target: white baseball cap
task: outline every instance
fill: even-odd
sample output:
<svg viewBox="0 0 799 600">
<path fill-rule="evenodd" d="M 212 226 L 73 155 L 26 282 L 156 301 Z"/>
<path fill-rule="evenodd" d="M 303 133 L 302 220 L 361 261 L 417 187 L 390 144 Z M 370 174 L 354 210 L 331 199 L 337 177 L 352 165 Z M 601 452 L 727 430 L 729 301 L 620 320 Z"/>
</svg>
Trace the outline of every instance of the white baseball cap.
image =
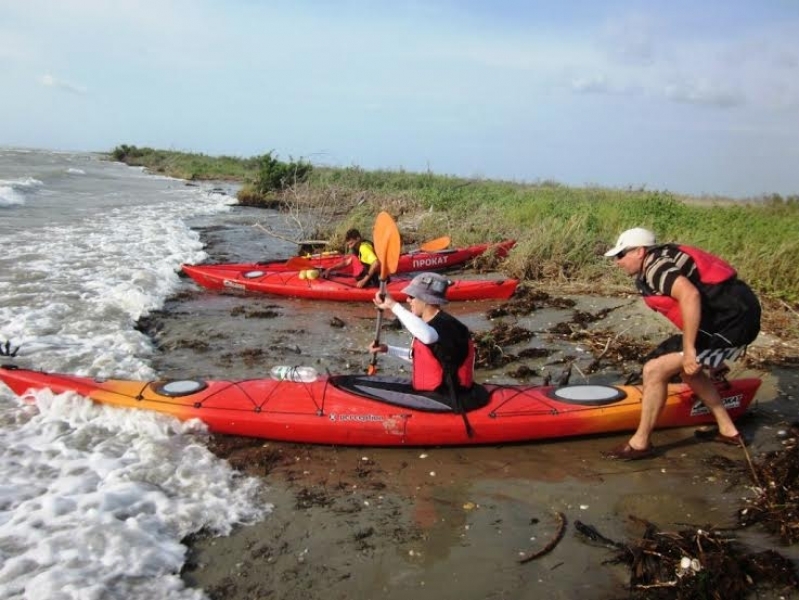
<svg viewBox="0 0 799 600">
<path fill-rule="evenodd" d="M 634 228 L 624 231 L 619 237 L 615 246 L 604 254 L 607 257 L 614 257 L 623 251 L 629 248 L 644 247 L 656 245 L 655 233 L 643 228 Z"/>
</svg>

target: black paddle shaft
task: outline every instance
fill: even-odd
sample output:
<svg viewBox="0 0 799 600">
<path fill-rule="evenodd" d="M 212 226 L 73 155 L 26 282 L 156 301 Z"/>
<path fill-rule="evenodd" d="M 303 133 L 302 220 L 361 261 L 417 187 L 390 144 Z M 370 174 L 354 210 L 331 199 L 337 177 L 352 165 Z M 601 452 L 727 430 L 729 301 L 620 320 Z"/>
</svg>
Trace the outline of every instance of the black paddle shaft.
<svg viewBox="0 0 799 600">
<path fill-rule="evenodd" d="M 380 333 L 382 328 L 383 314 L 384 313 L 383 309 L 378 309 L 378 313 L 375 332 L 374 345 L 377 346 L 380 342 Z M 386 294 L 386 280 L 382 279 L 380 281 L 380 288 L 379 295 L 381 302 L 385 300 Z M 374 372 L 377 362 L 377 351 L 372 356 L 370 363 L 370 372 Z"/>
</svg>

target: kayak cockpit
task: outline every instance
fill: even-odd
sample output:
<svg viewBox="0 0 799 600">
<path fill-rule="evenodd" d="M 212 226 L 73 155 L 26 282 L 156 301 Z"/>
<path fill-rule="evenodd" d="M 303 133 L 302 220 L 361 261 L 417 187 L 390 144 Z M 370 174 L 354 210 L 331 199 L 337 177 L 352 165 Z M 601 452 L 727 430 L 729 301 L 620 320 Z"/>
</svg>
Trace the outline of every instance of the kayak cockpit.
<svg viewBox="0 0 799 600">
<path fill-rule="evenodd" d="M 455 412 L 447 395 L 434 392 L 420 392 L 413 390 L 410 380 L 405 378 L 389 376 L 344 375 L 330 376 L 329 383 L 333 386 L 346 392 L 366 397 L 393 405 L 426 412 L 447 413 Z M 489 392 L 480 385 L 474 385 L 470 392 L 461 395 L 458 400 L 462 401 L 467 412 L 485 406 L 489 400 Z"/>
</svg>

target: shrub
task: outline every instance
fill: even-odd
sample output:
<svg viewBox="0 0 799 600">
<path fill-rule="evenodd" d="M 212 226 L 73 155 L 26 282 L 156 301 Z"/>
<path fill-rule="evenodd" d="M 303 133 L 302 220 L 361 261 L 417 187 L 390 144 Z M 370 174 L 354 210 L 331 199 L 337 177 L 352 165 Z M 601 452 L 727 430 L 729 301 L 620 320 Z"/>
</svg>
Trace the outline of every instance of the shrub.
<svg viewBox="0 0 799 600">
<path fill-rule="evenodd" d="M 258 193 L 265 194 L 275 191 L 281 191 L 293 185 L 306 181 L 312 170 L 312 164 L 302 161 L 297 162 L 291 161 L 287 163 L 280 161 L 270 152 L 258 157 L 258 169 L 253 186 Z"/>
</svg>

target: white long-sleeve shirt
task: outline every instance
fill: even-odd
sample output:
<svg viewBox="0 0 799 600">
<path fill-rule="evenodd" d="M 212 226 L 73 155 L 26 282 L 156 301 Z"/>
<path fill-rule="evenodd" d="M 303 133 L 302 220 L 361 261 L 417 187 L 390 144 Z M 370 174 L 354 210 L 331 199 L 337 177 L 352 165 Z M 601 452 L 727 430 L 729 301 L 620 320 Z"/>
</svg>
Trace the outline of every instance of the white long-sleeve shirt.
<svg viewBox="0 0 799 600">
<path fill-rule="evenodd" d="M 392 306 L 392 312 L 400 321 L 406 329 L 410 332 L 412 336 L 427 345 L 434 343 L 439 339 L 438 332 L 421 318 L 415 315 L 398 302 Z M 402 346 L 393 346 L 387 344 L 387 354 L 392 356 L 412 363 L 411 348 Z"/>
</svg>

